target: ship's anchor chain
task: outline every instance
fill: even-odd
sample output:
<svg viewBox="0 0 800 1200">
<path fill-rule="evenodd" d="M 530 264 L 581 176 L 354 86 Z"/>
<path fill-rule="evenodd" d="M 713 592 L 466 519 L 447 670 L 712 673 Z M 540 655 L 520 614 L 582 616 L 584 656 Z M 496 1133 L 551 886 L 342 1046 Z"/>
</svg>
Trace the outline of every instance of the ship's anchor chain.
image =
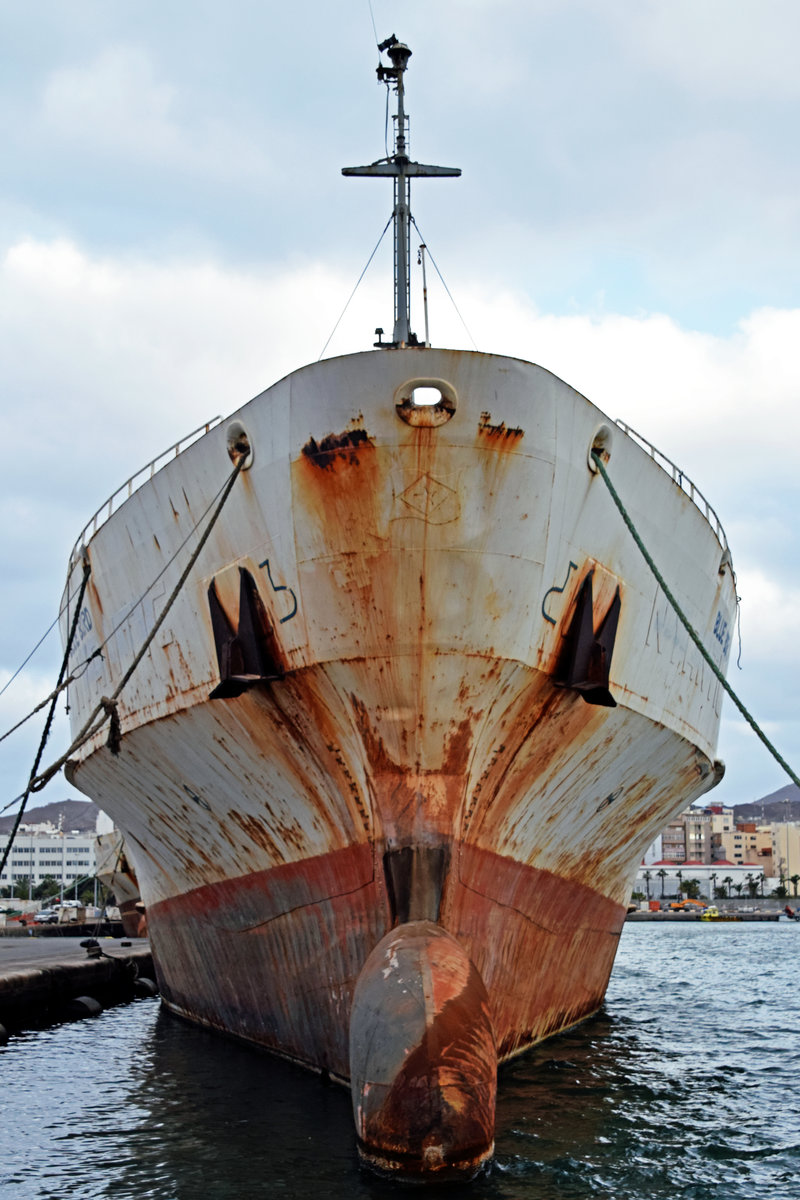
<svg viewBox="0 0 800 1200">
<path fill-rule="evenodd" d="M 609 476 L 599 453 L 593 449 L 591 456 L 624 522 L 657 582 L 701 656 L 736 707 L 779 765 L 783 768 L 794 784 L 800 788 L 800 778 L 787 763 L 740 699 L 714 661 L 669 588 L 644 544 Z"/>
<path fill-rule="evenodd" d="M 116 702 L 146 653 L 177 598 L 202 551 L 221 513 L 237 479 L 247 460 L 246 455 L 242 454 L 236 456 L 235 466 L 223 490 L 222 495 L 180 577 L 146 638 L 111 696 L 101 699 L 68 749 L 50 766 L 38 775 L 33 775 L 28 786 L 28 792 L 41 790 L 63 767 L 72 755 L 99 732 L 108 719 L 111 723 L 108 743 L 112 753 L 119 753 L 121 734 Z"/>
</svg>

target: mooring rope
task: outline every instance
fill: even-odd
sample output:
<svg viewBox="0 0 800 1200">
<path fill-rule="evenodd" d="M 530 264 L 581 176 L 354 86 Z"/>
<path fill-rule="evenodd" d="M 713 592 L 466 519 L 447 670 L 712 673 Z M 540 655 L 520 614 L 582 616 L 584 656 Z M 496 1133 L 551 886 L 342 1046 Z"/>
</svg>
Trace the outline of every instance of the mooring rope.
<svg viewBox="0 0 800 1200">
<path fill-rule="evenodd" d="M 0 861 L 0 877 L 4 871 L 30 795 L 34 788 L 34 783 L 39 766 L 50 732 L 58 697 L 67 669 L 70 655 L 81 612 L 81 607 L 91 570 L 89 559 L 85 556 L 82 581 L 80 586 L 56 687 L 50 698 L 51 702 L 38 748 L 30 774 L 28 784 L 21 798 L 21 805 L 15 819 Z M 11 893 L 13 894 L 13 881 L 9 879 Z"/>
<path fill-rule="evenodd" d="M 67 678 L 60 683 L 54 690 L 13 726 L 0 736 L 0 743 L 20 728 L 29 720 L 75 681 L 77 677 L 75 674 L 70 674 Z"/>
<path fill-rule="evenodd" d="M 183 587 L 207 541 L 220 515 L 246 459 L 246 455 L 241 455 L 225 486 L 217 506 L 179 579 L 145 640 L 110 697 L 102 697 L 69 748 L 49 767 L 31 780 L 30 789 L 39 792 L 62 768 L 70 757 L 97 733 L 108 719 L 112 721 L 111 752 L 120 749 L 117 740 L 119 731 L 114 722 L 117 700 L 146 653 Z"/>
<path fill-rule="evenodd" d="M 227 484 L 227 479 L 166 562 L 139 597 L 127 609 L 93 652 L 86 658 L 78 662 L 70 675 L 52 692 L 14 725 L 0 736 L 0 743 L 20 728 L 56 696 L 69 687 L 83 675 L 95 658 L 102 658 L 105 647 L 129 619 L 131 615 L 164 576 L 211 511 Z M 9 683 L 17 676 L 44 639 L 43 637 L 12 678 Z M 22 796 L 18 796 L 0 810 L 0 816 L 19 801 Z M 53 622 L 52 629 L 67 609 L 65 604 Z"/>
<path fill-rule="evenodd" d="M 27 655 L 23 661 L 0 689 L 0 697 L 5 692 L 21 673 L 24 668 L 58 623 L 64 610 L 62 609 L 53 620 L 51 624 L 45 632 L 39 639 L 34 647 Z"/>
<path fill-rule="evenodd" d="M 591 456 L 626 526 L 668 601 L 707 665 L 742 715 L 779 765 L 784 769 L 794 784 L 800 788 L 800 778 L 783 758 L 737 695 L 713 660 L 671 591 L 644 544 L 610 478 L 599 454 L 592 449 Z"/>
</svg>

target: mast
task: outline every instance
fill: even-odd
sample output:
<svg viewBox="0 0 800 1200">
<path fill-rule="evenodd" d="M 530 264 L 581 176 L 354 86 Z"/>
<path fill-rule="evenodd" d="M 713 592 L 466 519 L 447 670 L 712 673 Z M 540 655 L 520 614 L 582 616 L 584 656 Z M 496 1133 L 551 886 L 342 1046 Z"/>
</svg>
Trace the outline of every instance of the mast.
<svg viewBox="0 0 800 1200">
<path fill-rule="evenodd" d="M 349 176 L 392 177 L 394 182 L 393 228 L 394 232 L 394 325 L 392 342 L 378 343 L 382 348 L 397 348 L 420 343 L 410 327 L 410 178 L 415 177 L 455 177 L 461 175 L 461 169 L 427 165 L 411 161 L 408 156 L 408 121 L 404 105 L 404 75 L 412 50 L 392 36 L 378 46 L 380 53 L 387 51 L 393 65 L 389 68 L 380 63 L 377 69 L 378 81 L 394 87 L 397 98 L 397 111 L 394 117 L 394 153 L 369 165 L 342 169 L 342 175 Z"/>
</svg>

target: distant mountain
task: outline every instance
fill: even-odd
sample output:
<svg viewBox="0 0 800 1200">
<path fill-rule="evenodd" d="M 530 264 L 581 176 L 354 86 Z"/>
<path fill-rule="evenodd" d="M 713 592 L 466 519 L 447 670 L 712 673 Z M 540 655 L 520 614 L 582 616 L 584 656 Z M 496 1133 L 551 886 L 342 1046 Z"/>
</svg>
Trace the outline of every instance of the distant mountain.
<svg viewBox="0 0 800 1200">
<path fill-rule="evenodd" d="M 755 801 L 733 806 L 736 821 L 761 821 L 763 812 L 763 819 L 768 822 L 800 821 L 800 790 L 795 784 L 787 783 L 787 785 Z"/>
<path fill-rule="evenodd" d="M 66 832 L 76 830 L 82 834 L 94 833 L 99 809 L 93 802 L 87 801 L 65 800 L 61 802 L 54 802 L 34 808 L 27 808 L 23 816 L 23 823 L 36 824 L 50 821 L 57 828 L 63 813 L 62 827 Z M 0 835 L 10 834 L 15 818 L 14 813 L 0 818 Z"/>
</svg>

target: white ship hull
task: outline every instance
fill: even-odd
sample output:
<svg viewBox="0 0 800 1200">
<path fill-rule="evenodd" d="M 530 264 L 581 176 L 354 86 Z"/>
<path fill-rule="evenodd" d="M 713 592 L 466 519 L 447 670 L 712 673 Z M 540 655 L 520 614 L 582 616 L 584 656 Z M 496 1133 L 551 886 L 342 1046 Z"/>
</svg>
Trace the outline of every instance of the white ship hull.
<svg viewBox="0 0 800 1200">
<path fill-rule="evenodd" d="M 201 555 L 147 655 L 120 696 L 121 748 L 113 754 L 102 732 L 77 753 L 70 780 L 111 815 L 121 830 L 141 888 L 165 1001 L 176 1010 L 345 1079 L 351 1072 L 350 1012 L 357 980 L 372 949 L 393 927 L 430 921 L 456 938 L 484 983 L 500 1060 L 596 1010 L 602 1001 L 635 872 L 644 849 L 673 813 L 713 785 L 722 691 L 663 596 L 588 456 L 592 446 L 605 446 L 608 472 L 653 556 L 706 647 L 724 671 L 736 593 L 719 529 L 650 453 L 566 384 L 535 365 L 500 357 L 430 348 L 359 354 L 303 368 L 262 394 L 166 465 L 99 528 L 88 546 L 91 574 L 73 667 L 110 639 L 69 693 L 74 731 L 116 686 L 181 573 L 212 500 L 229 476 L 228 431 L 238 422 L 252 446 L 252 465 L 242 471 Z M 607 688 L 617 707 L 592 703 L 564 678 L 564 645 L 590 575 L 592 626 L 597 631 L 620 595 Z M 256 589 L 248 611 L 266 614 L 263 681 L 242 691 L 224 679 L 219 629 L 242 630 L 243 577 Z M 407 397 L 421 383 L 436 385 L 444 400 L 438 409 L 408 411 Z M 75 595 L 82 567 L 76 560 L 68 588 Z"/>
</svg>

